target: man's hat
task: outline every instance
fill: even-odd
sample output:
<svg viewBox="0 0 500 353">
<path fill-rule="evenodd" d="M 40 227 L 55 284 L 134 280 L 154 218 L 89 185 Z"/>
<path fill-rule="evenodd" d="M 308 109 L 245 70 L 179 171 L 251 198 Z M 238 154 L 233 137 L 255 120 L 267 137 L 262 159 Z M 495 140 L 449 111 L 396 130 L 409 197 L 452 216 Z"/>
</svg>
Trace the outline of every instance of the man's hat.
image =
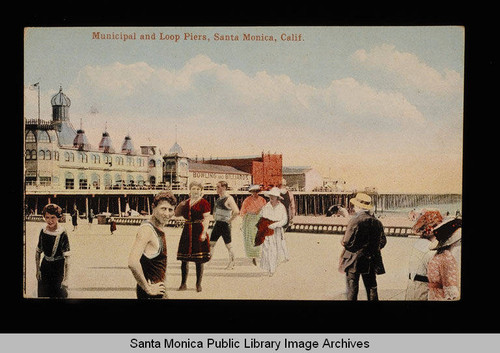
<svg viewBox="0 0 500 353">
<path fill-rule="evenodd" d="M 356 206 L 366 210 L 369 210 L 373 208 L 373 206 L 371 202 L 372 200 L 370 196 L 364 193 L 357 193 L 355 197 L 351 199 L 350 198 L 350 203 Z"/>
</svg>

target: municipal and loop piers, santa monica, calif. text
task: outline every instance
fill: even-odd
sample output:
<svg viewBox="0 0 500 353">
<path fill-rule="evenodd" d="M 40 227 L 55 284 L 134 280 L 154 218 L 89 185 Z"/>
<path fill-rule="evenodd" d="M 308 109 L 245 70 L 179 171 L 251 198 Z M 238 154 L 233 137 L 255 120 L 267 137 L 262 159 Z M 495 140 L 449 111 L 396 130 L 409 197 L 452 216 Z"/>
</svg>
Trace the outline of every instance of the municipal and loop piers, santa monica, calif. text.
<svg viewBox="0 0 500 353">
<path fill-rule="evenodd" d="M 91 38 L 93 40 L 115 40 L 124 42 L 129 41 L 143 40 L 152 41 L 172 42 L 187 41 L 202 41 L 231 42 L 240 41 L 263 42 L 301 42 L 305 40 L 303 33 L 282 33 L 278 34 L 260 33 L 246 33 L 216 32 L 212 34 L 189 32 L 176 33 L 156 32 L 147 33 L 127 32 L 109 32 L 93 31 Z"/>
</svg>

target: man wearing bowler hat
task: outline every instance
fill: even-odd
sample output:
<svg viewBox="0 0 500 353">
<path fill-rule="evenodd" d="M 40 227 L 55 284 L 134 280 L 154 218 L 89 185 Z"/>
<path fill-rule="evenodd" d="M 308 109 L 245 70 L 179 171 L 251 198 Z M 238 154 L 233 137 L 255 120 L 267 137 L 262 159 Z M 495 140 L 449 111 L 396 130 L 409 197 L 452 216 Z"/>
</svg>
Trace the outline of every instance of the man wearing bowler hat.
<svg viewBox="0 0 500 353">
<path fill-rule="evenodd" d="M 368 300 L 373 301 L 378 300 L 376 275 L 385 273 L 385 271 L 380 250 L 385 246 L 387 240 L 384 231 L 382 223 L 369 212 L 373 207 L 371 197 L 363 193 L 358 193 L 350 202 L 355 210 L 355 214 L 349 222 L 344 236 L 341 241 L 345 249 L 341 255 L 339 271 L 346 272 L 347 299 L 356 302 L 359 290 L 359 278 L 362 277 L 367 294 Z"/>
</svg>

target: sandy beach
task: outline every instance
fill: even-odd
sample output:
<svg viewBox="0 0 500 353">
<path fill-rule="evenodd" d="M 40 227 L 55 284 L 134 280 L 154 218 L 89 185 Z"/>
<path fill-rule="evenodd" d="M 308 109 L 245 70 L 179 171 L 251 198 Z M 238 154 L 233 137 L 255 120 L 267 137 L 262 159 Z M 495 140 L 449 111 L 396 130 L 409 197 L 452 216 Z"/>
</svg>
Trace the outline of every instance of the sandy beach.
<svg viewBox="0 0 500 353">
<path fill-rule="evenodd" d="M 236 258 L 236 267 L 231 270 L 225 270 L 228 260 L 227 251 L 221 239 L 217 244 L 214 256 L 210 262 L 206 264 L 202 287 L 203 291 L 198 293 L 195 289 L 195 266 L 191 263 L 187 291 L 177 291 L 180 281 L 180 261 L 176 260 L 176 255 L 181 228 L 166 227 L 168 255 L 167 288 L 169 299 L 202 299 L 281 300 L 345 300 L 345 275 L 337 271 L 338 258 L 341 250 L 340 241 L 342 235 L 297 233 L 293 232 L 285 233 L 291 260 L 281 264 L 271 278 L 245 256 L 240 228 L 242 219 L 238 217 L 232 224 L 233 246 Z M 68 232 L 71 249 L 71 264 L 69 282 L 70 298 L 92 298 L 135 299 L 135 281 L 127 265 L 128 255 L 135 237 L 138 226 L 126 225 L 118 225 L 115 233 L 111 236 L 108 225 L 97 225 L 95 221 L 91 228 L 85 220 L 81 220 L 77 230 L 73 231 L 70 223 L 62 223 Z M 388 237 L 388 242 L 382 253 L 387 273 L 377 277 L 380 300 L 403 300 L 407 282 L 407 270 L 409 254 L 415 238 Z M 36 297 L 36 284 L 34 259 L 39 230 L 45 224 L 40 222 L 26 222 L 26 297 L 31 298 Z M 297 216 L 295 222 L 324 223 L 336 223 L 347 222 L 347 218 L 337 217 L 309 217 Z M 360 284 L 360 300 L 366 300 L 363 285 Z M 383 223 L 403 221 L 401 219 L 382 219 Z"/>
</svg>

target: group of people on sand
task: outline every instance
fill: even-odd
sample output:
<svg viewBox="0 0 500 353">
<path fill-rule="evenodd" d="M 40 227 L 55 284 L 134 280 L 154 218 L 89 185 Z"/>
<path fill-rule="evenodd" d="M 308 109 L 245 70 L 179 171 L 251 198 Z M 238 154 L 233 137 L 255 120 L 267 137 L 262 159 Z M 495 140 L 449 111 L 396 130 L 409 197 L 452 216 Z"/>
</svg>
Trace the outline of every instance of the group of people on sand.
<svg viewBox="0 0 500 353">
<path fill-rule="evenodd" d="M 462 220 L 459 216 L 443 218 L 438 210 L 425 209 L 420 211 L 412 228 L 414 234 L 420 237 L 414 244 L 410 257 L 408 281 L 406 293 L 406 300 L 459 300 L 460 294 L 461 234 Z M 371 197 L 364 193 L 359 193 L 349 201 L 354 209 L 355 213 L 349 221 L 344 235 L 341 241 L 343 248 L 339 262 L 339 271 L 346 274 L 346 295 L 348 300 L 357 300 L 359 288 L 359 279 L 362 278 L 368 300 L 378 300 L 378 293 L 376 276 L 385 273 L 381 252 L 387 242 L 382 223 L 374 215 L 372 211 L 373 207 Z"/>
<path fill-rule="evenodd" d="M 154 198 L 151 220 L 144 222 L 139 228 L 138 234 L 129 257 L 129 266 L 137 282 L 137 298 L 166 298 L 165 278 L 166 270 L 166 255 L 165 234 L 161 229 L 173 215 L 184 218 L 184 224 L 177 251 L 177 260 L 181 261 L 181 281 L 178 291 L 187 290 L 187 282 L 190 262 L 194 262 L 196 269 L 196 291 L 201 293 L 204 266 L 213 256 L 217 241 L 222 238 L 228 253 L 229 261 L 226 269 L 233 269 L 235 265 L 235 257 L 232 245 L 232 232 L 231 223 L 239 215 L 243 216 L 243 224 L 242 228 L 246 254 L 257 266 L 257 258 L 261 258 L 260 266 L 272 276 L 280 260 L 280 253 L 286 262 L 289 258 L 283 231 L 293 216 L 293 209 L 287 213 L 286 207 L 277 199 L 285 200 L 280 189 L 275 187 L 265 193 L 270 202 L 258 195 L 261 186 L 253 185 L 248 189 L 251 195 L 245 199 L 240 210 L 232 196 L 227 192 L 228 184 L 224 181 L 219 181 L 216 188 L 218 197 L 215 201 L 213 216 L 215 222 L 212 231 L 208 232 L 211 210 L 210 203 L 202 196 L 203 187 L 200 182 L 194 181 L 189 184 L 189 198 L 176 205 L 175 196 L 169 192 L 161 193 Z M 267 228 L 274 233 L 265 237 L 261 248 L 255 244 L 258 229 L 257 224 L 262 217 L 271 220 Z"/>
<path fill-rule="evenodd" d="M 255 266 L 260 257 L 260 268 L 272 276 L 280 262 L 290 260 L 284 235 L 286 228 L 291 222 L 295 211 L 293 197 L 285 186 L 281 189 L 274 187 L 264 194 L 269 198 L 269 202 L 258 194 L 261 190 L 260 185 L 252 185 L 249 189 L 250 195 L 243 202 L 240 211 L 232 195 L 227 192 L 228 184 L 224 181 L 217 182 L 217 194 L 213 215 L 215 222 L 212 230 L 209 235 L 211 207 L 209 202 L 203 198 L 203 187 L 200 182 L 194 181 L 189 184 L 189 198 L 177 204 L 177 198 L 170 192 L 162 192 L 153 197 L 151 217 L 140 225 L 128 259 L 128 265 L 137 283 L 136 288 L 137 298 L 143 299 L 154 298 L 166 298 L 166 290 L 167 248 L 164 227 L 173 216 L 184 217 L 184 224 L 178 245 L 177 260 L 181 261 L 181 281 L 178 291 L 186 290 L 190 262 L 194 262 L 196 267 L 196 290 L 201 293 L 204 264 L 212 258 L 218 240 L 222 237 L 230 258 L 226 269 L 233 269 L 235 265 L 235 257 L 232 245 L 231 223 L 238 216 L 243 216 L 242 229 L 246 254 Z M 67 298 L 67 288 L 70 251 L 68 236 L 65 229 L 57 222 L 62 216 L 62 209 L 57 204 L 47 204 L 42 212 L 46 225 L 41 229 L 36 254 L 36 274 L 38 281 L 38 297 Z M 269 234 L 264 235 L 260 244 L 256 244 L 256 238 L 259 231 L 257 224 L 261 218 L 269 221 L 265 228 Z"/>
<path fill-rule="evenodd" d="M 285 238 L 285 231 L 292 221 L 295 210 L 293 196 L 286 188 L 274 187 L 264 193 L 269 201 L 260 196 L 260 186 L 254 184 L 248 189 L 251 195 L 246 198 L 239 209 L 234 199 L 227 191 L 228 185 L 224 180 L 217 183 L 218 197 L 215 201 L 213 230 L 209 233 L 211 207 L 209 202 L 203 198 L 201 183 L 194 181 L 189 184 L 189 198 L 177 204 L 177 198 L 170 192 L 162 192 L 153 197 L 151 217 L 140 225 L 128 259 L 128 265 L 137 283 L 136 288 L 137 299 L 167 298 L 166 290 L 167 248 L 164 227 L 172 216 L 184 217 L 184 224 L 177 251 L 177 260 L 181 261 L 181 281 L 178 291 L 186 290 L 190 262 L 194 262 L 196 267 L 196 291 L 201 292 L 204 264 L 212 258 L 218 239 L 222 237 L 230 259 L 226 269 L 234 269 L 235 259 L 232 243 L 231 222 L 238 216 L 243 216 L 242 231 L 246 256 L 257 266 L 260 257 L 260 266 L 270 277 L 274 274 L 279 264 L 290 259 Z M 415 243 L 410 257 L 408 285 L 406 300 L 455 300 L 459 298 L 460 276 L 461 218 L 455 216 L 444 220 L 438 210 L 422 210 L 412 230 L 421 237 Z M 363 281 L 368 300 L 378 300 L 377 276 L 385 273 L 381 251 L 387 242 L 382 223 L 373 214 L 371 196 L 359 193 L 349 201 L 355 212 L 349 221 L 341 243 L 343 248 L 339 260 L 339 271 L 346 276 L 346 298 L 353 301 L 358 299 L 360 277 Z M 65 298 L 68 294 L 67 289 L 70 248 L 67 232 L 57 221 L 62 217 L 62 209 L 57 204 L 47 204 L 42 212 L 46 224 L 40 231 L 36 254 L 36 273 L 39 297 Z"/>
</svg>

